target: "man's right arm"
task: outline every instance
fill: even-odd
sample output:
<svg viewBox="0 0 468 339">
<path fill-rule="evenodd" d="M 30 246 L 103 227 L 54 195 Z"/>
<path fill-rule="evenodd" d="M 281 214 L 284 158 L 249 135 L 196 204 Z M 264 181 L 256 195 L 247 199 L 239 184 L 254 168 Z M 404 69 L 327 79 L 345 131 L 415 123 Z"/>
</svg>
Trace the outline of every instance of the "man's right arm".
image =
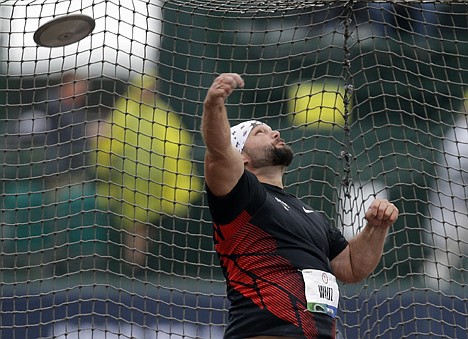
<svg viewBox="0 0 468 339">
<path fill-rule="evenodd" d="M 224 196 L 228 194 L 236 184 L 243 173 L 244 169 L 244 165 L 241 154 L 231 145 L 230 127 L 225 102 L 228 96 L 238 87 L 242 88 L 245 85 L 242 79 L 238 74 L 232 73 L 225 73 L 216 78 L 207 93 L 204 103 L 204 107 L 201 128 L 202 135 L 206 146 L 205 163 L 205 180 L 207 185 L 215 196 Z"/>
</svg>

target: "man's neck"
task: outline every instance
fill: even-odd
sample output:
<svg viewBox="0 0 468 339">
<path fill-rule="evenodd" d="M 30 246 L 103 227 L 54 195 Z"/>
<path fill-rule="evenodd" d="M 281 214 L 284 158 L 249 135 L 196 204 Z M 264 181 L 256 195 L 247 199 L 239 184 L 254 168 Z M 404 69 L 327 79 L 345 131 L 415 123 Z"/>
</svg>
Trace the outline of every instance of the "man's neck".
<svg viewBox="0 0 468 339">
<path fill-rule="evenodd" d="M 264 183 L 282 188 L 284 188 L 283 181 L 283 176 L 285 168 L 283 167 L 273 166 L 275 167 L 265 167 L 256 169 L 248 168 L 246 169 L 254 174 L 261 183 Z"/>
</svg>

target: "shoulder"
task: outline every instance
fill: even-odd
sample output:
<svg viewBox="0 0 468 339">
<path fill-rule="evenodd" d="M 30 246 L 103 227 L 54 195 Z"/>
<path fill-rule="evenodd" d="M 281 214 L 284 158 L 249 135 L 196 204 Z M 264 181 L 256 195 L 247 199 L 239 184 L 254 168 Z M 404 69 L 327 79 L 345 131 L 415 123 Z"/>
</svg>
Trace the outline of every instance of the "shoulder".
<svg viewBox="0 0 468 339">
<path fill-rule="evenodd" d="M 255 175 L 245 169 L 244 171 L 239 179 L 230 192 L 226 195 L 221 197 L 213 194 L 212 191 L 207 184 L 206 187 L 207 194 L 211 202 L 217 200 L 221 201 L 225 201 L 237 199 L 241 199 L 244 194 L 251 193 L 259 190 L 266 193 L 266 189 L 259 181 Z"/>
<path fill-rule="evenodd" d="M 226 196 L 218 197 L 213 194 L 208 186 L 206 186 L 209 207 L 213 220 L 217 223 L 225 224 L 230 222 L 241 213 L 245 211 L 252 215 L 262 206 L 267 196 L 267 192 L 265 188 L 258 180 L 255 175 L 245 170 L 240 178 L 234 187 Z"/>
</svg>

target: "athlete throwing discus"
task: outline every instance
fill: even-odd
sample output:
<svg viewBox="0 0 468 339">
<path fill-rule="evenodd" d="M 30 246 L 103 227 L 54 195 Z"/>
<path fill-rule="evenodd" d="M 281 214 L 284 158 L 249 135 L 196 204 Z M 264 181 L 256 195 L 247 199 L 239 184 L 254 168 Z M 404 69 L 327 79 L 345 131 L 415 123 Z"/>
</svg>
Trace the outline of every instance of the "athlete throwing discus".
<svg viewBox="0 0 468 339">
<path fill-rule="evenodd" d="M 331 226 L 326 218 L 283 189 L 283 174 L 293 158 L 292 150 L 281 137 L 279 132 L 271 129 L 267 124 L 255 120 L 243 122 L 231 128 L 228 117 L 225 102 L 234 89 L 244 87 L 244 81 L 237 73 L 226 73 L 216 77 L 205 98 L 201 130 L 206 145 L 205 164 L 205 179 L 208 201 L 213 223 L 213 236 L 215 248 L 226 280 L 228 297 L 230 301 L 229 318 L 224 337 L 231 339 L 258 338 L 335 338 L 339 292 L 337 280 L 348 283 L 356 283 L 366 278 L 376 267 L 381 257 L 384 243 L 389 228 L 397 219 L 399 211 L 394 205 L 386 200 L 375 199 L 365 216 L 367 224 L 362 231 L 350 240 L 345 239 L 339 230 Z"/>
</svg>

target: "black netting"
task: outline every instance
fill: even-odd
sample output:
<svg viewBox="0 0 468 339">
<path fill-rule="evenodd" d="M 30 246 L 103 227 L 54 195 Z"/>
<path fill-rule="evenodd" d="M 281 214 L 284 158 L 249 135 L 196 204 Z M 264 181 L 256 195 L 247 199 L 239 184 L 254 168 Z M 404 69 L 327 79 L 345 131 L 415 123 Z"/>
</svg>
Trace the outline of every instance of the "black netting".
<svg viewBox="0 0 468 339">
<path fill-rule="evenodd" d="M 375 196 L 387 198 L 396 204 L 402 214 L 388 236 L 381 262 L 373 274 L 361 284 L 342 286 L 338 331 L 346 338 L 465 337 L 468 324 L 466 300 L 468 269 L 468 115 L 468 6 L 467 2 L 195 1 L 52 0 L 48 1 L 0 1 L 0 169 L 2 174 L 0 204 L 0 288 L 1 300 L 0 338 L 68 338 L 97 336 L 101 338 L 220 338 L 227 318 L 224 282 L 212 245 L 210 216 L 203 188 L 203 144 L 200 133 L 202 103 L 207 90 L 217 73 L 239 72 L 245 80 L 245 88 L 234 93 L 227 102 L 232 123 L 254 118 L 265 121 L 288 141 L 297 155 L 284 177 L 287 190 L 323 212 L 350 238 L 362 228 L 364 211 Z M 96 23 L 93 32 L 79 41 L 62 47 L 39 47 L 34 40 L 35 30 L 53 19 L 76 14 L 90 16 Z"/>
</svg>

